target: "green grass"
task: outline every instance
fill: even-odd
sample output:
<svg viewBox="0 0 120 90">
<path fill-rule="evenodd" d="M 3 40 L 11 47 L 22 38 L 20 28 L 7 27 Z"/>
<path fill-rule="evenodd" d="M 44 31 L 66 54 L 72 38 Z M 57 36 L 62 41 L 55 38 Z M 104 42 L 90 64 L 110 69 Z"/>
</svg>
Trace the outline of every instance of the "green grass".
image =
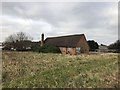
<svg viewBox="0 0 120 90">
<path fill-rule="evenodd" d="M 47 88 L 70 88 L 68 87 L 75 88 L 84 88 L 82 87 L 89 88 L 107 88 L 116 87 L 118 83 L 118 58 L 118 54 L 116 53 L 102 53 L 86 55 L 82 54 L 83 55 L 64 55 L 60 54 L 44 53 L 24 52 L 5 52 L 5 50 L 2 54 L 3 72 L 2 79 L 3 83 L 2 84 L 3 88 L 12 88 L 16 87 L 23 88 L 31 88 L 35 87 L 42 88 L 40 87 Z"/>
</svg>

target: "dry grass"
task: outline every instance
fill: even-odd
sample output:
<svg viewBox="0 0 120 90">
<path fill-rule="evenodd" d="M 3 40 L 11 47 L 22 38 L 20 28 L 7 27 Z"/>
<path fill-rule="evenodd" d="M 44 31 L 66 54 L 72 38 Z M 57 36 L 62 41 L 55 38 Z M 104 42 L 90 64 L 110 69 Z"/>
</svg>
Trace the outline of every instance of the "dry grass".
<svg viewBox="0 0 120 90">
<path fill-rule="evenodd" d="M 114 53 L 102 53 L 86 55 L 82 54 L 83 55 L 66 55 L 58 54 L 46 53 L 48 54 L 43 53 L 23 52 L 5 52 L 5 50 L 2 54 L 3 72 L 3 88 L 6 87 L 10 88 L 17 87 L 23 88 L 28 87 L 42 87 L 61 88 L 65 88 L 70 87 L 77 88 L 86 87 L 100 88 L 100 87 L 104 88 L 117 87 L 118 82 L 117 78 L 118 68 L 118 54 Z"/>
</svg>

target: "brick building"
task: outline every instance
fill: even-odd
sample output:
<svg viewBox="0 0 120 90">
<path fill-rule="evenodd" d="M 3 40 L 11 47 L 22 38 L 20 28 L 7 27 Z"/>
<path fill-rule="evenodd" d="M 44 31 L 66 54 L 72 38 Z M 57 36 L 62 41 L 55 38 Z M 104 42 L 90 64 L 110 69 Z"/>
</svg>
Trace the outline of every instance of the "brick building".
<svg viewBox="0 0 120 90">
<path fill-rule="evenodd" d="M 66 36 L 52 37 L 46 38 L 44 42 L 44 33 L 43 35 L 42 33 L 41 44 L 42 47 L 43 43 L 45 44 L 43 45 L 50 45 L 54 46 L 59 47 L 59 48 L 61 52 L 61 53 L 66 54 L 72 54 L 73 55 L 81 53 L 89 53 L 89 48 L 86 38 L 84 34 L 70 35 Z"/>
</svg>

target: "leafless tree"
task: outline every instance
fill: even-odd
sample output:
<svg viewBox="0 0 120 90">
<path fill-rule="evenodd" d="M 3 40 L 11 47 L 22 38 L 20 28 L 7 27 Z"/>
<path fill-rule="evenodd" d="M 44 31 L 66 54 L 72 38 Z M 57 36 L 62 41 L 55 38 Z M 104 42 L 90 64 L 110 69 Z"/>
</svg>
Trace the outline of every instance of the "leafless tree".
<svg viewBox="0 0 120 90">
<path fill-rule="evenodd" d="M 29 35 L 23 32 L 19 32 L 16 34 L 16 38 L 18 41 L 31 40 L 32 40 L 32 37 Z"/>
<path fill-rule="evenodd" d="M 5 42 L 10 42 L 23 41 L 27 40 L 31 41 L 33 39 L 30 35 L 23 32 L 19 32 L 15 34 L 13 34 L 11 35 L 6 38 Z"/>
<path fill-rule="evenodd" d="M 9 36 L 8 36 L 5 41 L 6 42 L 15 42 L 16 40 L 16 35 L 14 34 Z"/>
<path fill-rule="evenodd" d="M 4 49 L 9 50 L 11 50 L 11 48 L 15 48 L 19 50 L 24 50 L 25 46 L 26 47 L 32 46 L 30 45 L 31 43 L 32 38 L 33 39 L 30 35 L 23 32 L 19 32 L 15 34 L 13 34 L 7 37 L 4 43 L 4 47 L 5 45 Z"/>
</svg>

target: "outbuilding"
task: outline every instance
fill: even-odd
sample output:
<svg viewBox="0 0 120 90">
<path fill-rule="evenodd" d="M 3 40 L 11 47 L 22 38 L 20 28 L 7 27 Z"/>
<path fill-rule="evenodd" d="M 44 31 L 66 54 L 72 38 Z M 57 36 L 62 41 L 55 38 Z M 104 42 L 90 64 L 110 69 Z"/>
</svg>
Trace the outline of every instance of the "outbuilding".
<svg viewBox="0 0 120 90">
<path fill-rule="evenodd" d="M 72 54 L 73 55 L 83 53 L 89 53 L 89 46 L 86 39 L 85 35 L 83 34 L 70 35 L 66 36 L 53 37 L 49 37 L 45 39 L 45 41 L 43 41 L 44 39 L 44 34 L 42 34 L 42 37 L 43 39 L 41 39 L 41 45 L 51 45 L 54 46 L 59 47 L 60 50 L 62 54 Z M 42 43 L 44 42 L 44 44 Z"/>
</svg>

